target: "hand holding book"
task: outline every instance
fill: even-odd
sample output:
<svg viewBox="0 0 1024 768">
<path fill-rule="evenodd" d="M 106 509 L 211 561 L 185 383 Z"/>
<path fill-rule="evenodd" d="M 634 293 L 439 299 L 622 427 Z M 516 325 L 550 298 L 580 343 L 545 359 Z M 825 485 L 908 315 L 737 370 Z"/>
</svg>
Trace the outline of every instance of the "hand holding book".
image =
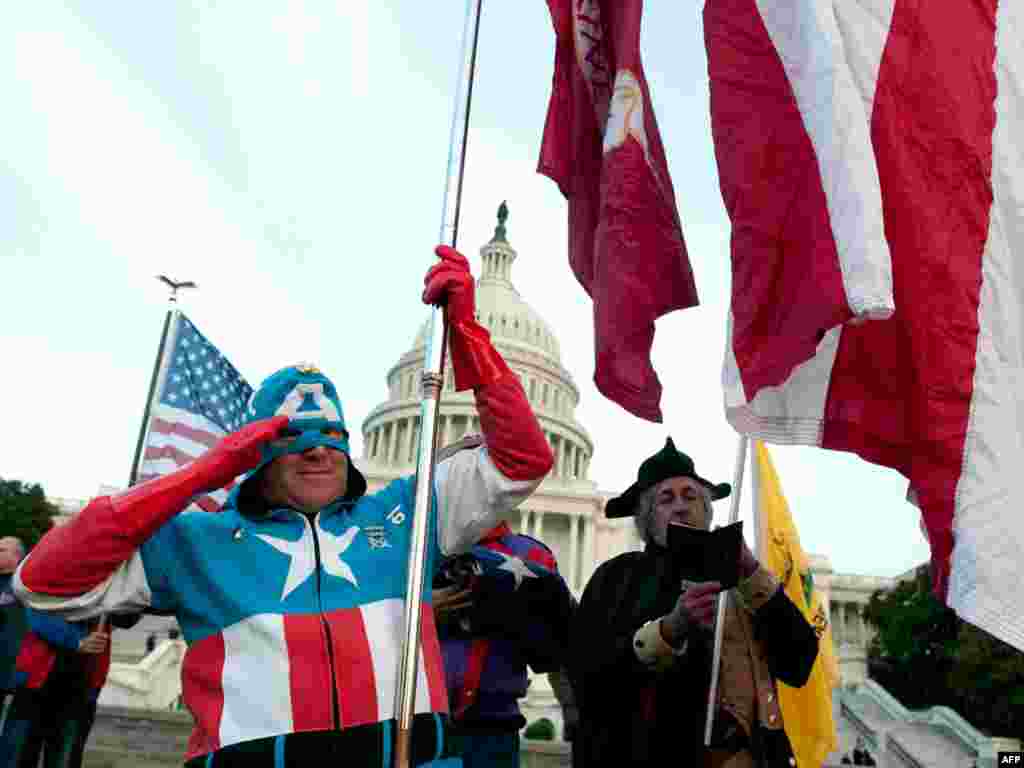
<svg viewBox="0 0 1024 768">
<path fill-rule="evenodd" d="M 745 546 L 742 533 L 742 521 L 711 531 L 678 524 L 668 524 L 667 542 L 676 572 L 680 579 L 697 583 L 718 582 L 722 589 L 730 589 L 736 586 L 740 579 L 748 576 L 756 566 L 756 561 Z"/>
</svg>

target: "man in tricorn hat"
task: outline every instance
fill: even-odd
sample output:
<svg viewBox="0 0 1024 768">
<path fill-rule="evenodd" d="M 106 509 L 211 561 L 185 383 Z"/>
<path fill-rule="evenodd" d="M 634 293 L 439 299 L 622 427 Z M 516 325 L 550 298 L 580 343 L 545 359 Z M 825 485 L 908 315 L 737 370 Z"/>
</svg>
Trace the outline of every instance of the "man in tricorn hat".
<svg viewBox="0 0 1024 768">
<path fill-rule="evenodd" d="M 284 368 L 268 378 L 252 396 L 246 424 L 184 468 L 113 496 L 96 498 L 71 521 L 47 533 L 14 576 L 16 593 L 28 606 L 79 620 L 104 613 L 152 608 L 175 613 L 188 645 L 182 668 L 183 698 L 196 723 L 187 754 L 189 768 L 288 768 L 313 765 L 388 766 L 394 749 L 396 672 L 400 654 L 414 501 L 414 478 L 401 478 L 369 496 L 365 479 L 352 463 L 341 402 L 333 383 L 312 365 Z M 552 454 L 519 382 L 474 318 L 474 283 L 465 258 L 451 248 L 440 247 L 441 261 L 427 272 L 423 301 L 446 305 L 455 388 L 473 390 L 485 444 L 441 461 L 436 468 L 426 554 L 430 578 L 443 557 L 466 551 L 535 490 L 552 465 Z M 444 675 L 432 613 L 429 577 L 424 587 L 420 657 L 411 748 L 414 765 L 452 766 Z M 193 496 L 221 488 L 246 473 L 219 514 L 183 513 Z"/>
<path fill-rule="evenodd" d="M 668 439 L 664 448 L 641 464 L 636 483 L 606 505 L 606 517 L 634 516 L 646 550 L 626 553 L 602 564 L 586 586 L 572 631 L 570 673 L 580 712 L 579 734 L 574 745 L 576 766 L 661 766 L 667 764 L 736 768 L 790 766 L 792 754 L 780 716 L 775 679 L 795 687 L 806 683 L 817 654 L 817 635 L 744 543 L 737 565 L 739 584 L 729 592 L 712 749 L 704 749 L 704 727 L 710 682 L 716 601 L 722 585 L 716 582 L 681 583 L 666 544 L 670 523 L 708 530 L 712 521 L 712 502 L 730 495 L 730 484 L 713 484 L 696 473 L 694 462 Z"/>
</svg>

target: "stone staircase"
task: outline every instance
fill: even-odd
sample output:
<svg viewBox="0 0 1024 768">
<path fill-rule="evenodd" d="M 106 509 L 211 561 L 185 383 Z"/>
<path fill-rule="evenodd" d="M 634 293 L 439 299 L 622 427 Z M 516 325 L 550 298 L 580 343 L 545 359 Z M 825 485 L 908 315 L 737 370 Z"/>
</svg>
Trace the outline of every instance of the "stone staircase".
<svg viewBox="0 0 1024 768">
<path fill-rule="evenodd" d="M 115 628 L 112 637 L 112 661 L 119 663 L 136 663 L 148 654 L 147 639 L 152 635 L 157 641 L 168 638 L 169 633 L 178 631 L 178 625 L 174 618 L 148 615 L 144 615 L 136 625 L 129 629 L 123 629 Z"/>
<path fill-rule="evenodd" d="M 857 737 L 861 737 L 881 768 L 995 768 L 997 749 L 1020 749 L 1010 740 L 989 738 L 948 707 L 934 707 L 919 711 L 908 710 L 881 686 L 870 679 L 859 684 L 836 690 L 837 725 L 840 735 L 840 749 L 828 758 L 827 765 L 838 765 L 841 755 L 848 753 Z"/>
<path fill-rule="evenodd" d="M 107 681 L 101 692 L 99 700 L 100 705 L 152 711 L 175 709 L 182 693 L 180 671 L 187 645 L 181 640 L 161 640 L 154 650 L 135 662 L 112 661 Z"/>
<path fill-rule="evenodd" d="M 96 721 L 90 735 L 83 761 L 83 768 L 169 768 L 182 765 L 188 738 L 192 728 L 192 718 L 187 712 L 166 712 L 101 706 L 97 713 Z"/>
</svg>

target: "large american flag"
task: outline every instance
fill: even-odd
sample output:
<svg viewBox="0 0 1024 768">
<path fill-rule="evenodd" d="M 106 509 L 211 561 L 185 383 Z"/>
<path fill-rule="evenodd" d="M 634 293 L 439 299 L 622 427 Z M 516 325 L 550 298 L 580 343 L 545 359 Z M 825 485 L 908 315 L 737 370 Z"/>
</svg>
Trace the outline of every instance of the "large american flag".
<svg viewBox="0 0 1024 768">
<path fill-rule="evenodd" d="M 150 409 L 148 431 L 138 482 L 155 478 L 177 470 L 205 452 L 221 438 L 241 426 L 252 389 L 222 353 L 202 335 L 181 312 L 174 314 L 165 351 L 165 372 Z M 189 510 L 201 509 L 210 512 L 219 511 L 233 485 L 195 499 Z"/>
<path fill-rule="evenodd" d="M 1012 0 L 924 3 L 914 0 L 707 0 L 705 10 L 711 114 L 723 198 L 732 222 L 733 293 L 724 379 L 727 418 L 739 432 L 770 442 L 804 444 L 848 451 L 903 473 L 922 512 L 931 547 L 935 591 L 965 619 L 1024 651 L 1024 564 L 1024 436 L 1024 143 L 1019 139 L 1024 119 L 1024 3 Z"/>
</svg>

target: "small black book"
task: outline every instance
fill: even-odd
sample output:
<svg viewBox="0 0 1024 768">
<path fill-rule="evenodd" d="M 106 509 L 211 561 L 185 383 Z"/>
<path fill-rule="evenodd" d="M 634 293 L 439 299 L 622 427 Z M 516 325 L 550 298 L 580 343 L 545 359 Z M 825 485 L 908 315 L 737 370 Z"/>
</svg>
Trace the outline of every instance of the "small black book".
<svg viewBox="0 0 1024 768">
<path fill-rule="evenodd" d="M 739 580 L 739 566 L 743 540 L 742 521 L 711 531 L 675 524 L 668 524 L 667 543 L 675 571 L 679 578 L 695 582 L 719 581 L 725 590 L 736 586 Z"/>
</svg>

